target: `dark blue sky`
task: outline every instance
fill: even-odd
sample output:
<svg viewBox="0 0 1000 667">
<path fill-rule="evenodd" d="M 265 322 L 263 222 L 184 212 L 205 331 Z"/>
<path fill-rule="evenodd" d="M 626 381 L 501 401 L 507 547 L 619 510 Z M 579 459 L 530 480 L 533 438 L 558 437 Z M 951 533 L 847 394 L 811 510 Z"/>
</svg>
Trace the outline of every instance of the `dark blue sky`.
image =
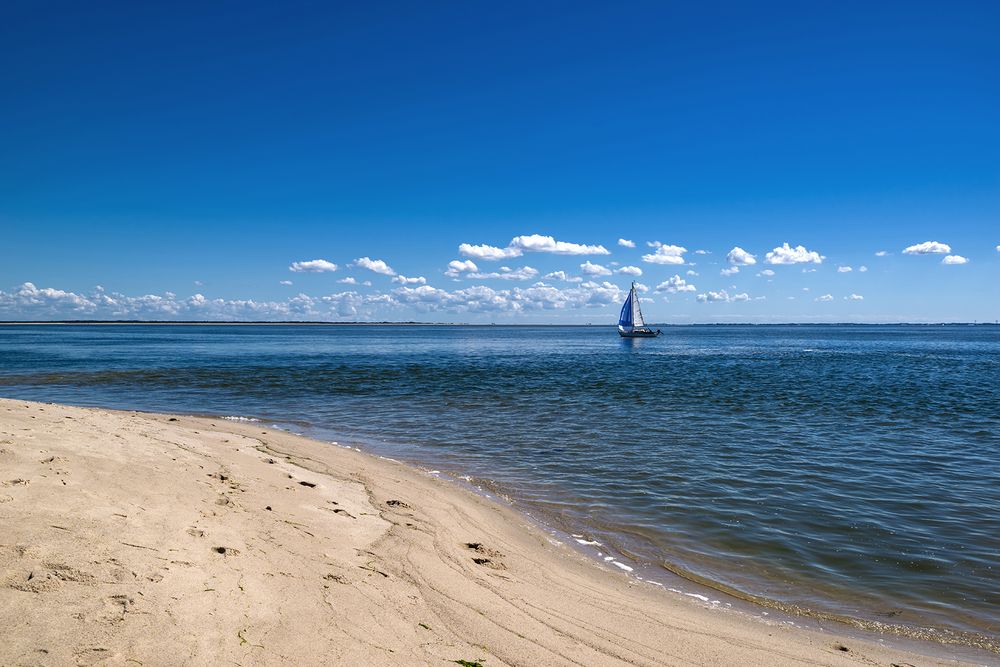
<svg viewBox="0 0 1000 667">
<path fill-rule="evenodd" d="M 377 313 L 377 302 L 404 318 L 423 307 L 429 319 L 472 319 L 452 291 L 482 284 L 494 290 L 526 289 L 551 270 L 579 274 L 582 260 L 640 266 L 651 289 L 678 271 L 698 287 L 694 292 L 649 292 L 658 319 L 993 319 L 1000 304 L 989 288 L 1000 274 L 1000 3 L 780 3 L 441 3 L 104 3 L 6 2 L 0 10 L 0 224 L 3 228 L 0 315 L 31 314 L 14 290 L 25 281 L 85 296 L 98 284 L 126 295 L 157 294 L 281 302 L 301 290 L 315 298 L 352 289 L 358 316 Z M 505 247 L 513 236 L 538 233 L 574 243 L 604 245 L 612 256 L 525 255 L 507 264 L 538 268 L 536 280 L 452 279 L 443 275 L 450 260 L 473 258 L 484 276 L 497 267 L 457 251 L 460 242 Z M 348 264 L 366 255 L 449 293 L 417 302 L 391 296 L 403 286 Z M 784 264 L 777 276 L 757 276 L 767 252 L 787 241 L 824 255 L 814 275 Z M 553 310 L 497 306 L 512 317 L 534 321 L 600 319 L 617 308 L 584 309 L 578 294 Z M 642 262 L 647 240 L 684 246 L 690 267 Z M 942 242 L 969 263 L 942 265 L 940 254 L 901 256 L 903 248 L 930 240 Z M 726 253 L 736 245 L 758 257 L 757 270 L 722 277 Z M 340 265 L 337 272 L 291 275 L 289 264 L 319 257 Z M 697 300 L 698 293 L 750 294 L 746 302 Z M 336 284 L 348 275 L 377 280 L 371 287 Z M 863 276 L 836 271 L 839 265 L 870 267 Z M 622 288 L 629 275 L 597 276 Z M 615 245 L 619 236 L 636 241 L 636 251 Z"/>
</svg>

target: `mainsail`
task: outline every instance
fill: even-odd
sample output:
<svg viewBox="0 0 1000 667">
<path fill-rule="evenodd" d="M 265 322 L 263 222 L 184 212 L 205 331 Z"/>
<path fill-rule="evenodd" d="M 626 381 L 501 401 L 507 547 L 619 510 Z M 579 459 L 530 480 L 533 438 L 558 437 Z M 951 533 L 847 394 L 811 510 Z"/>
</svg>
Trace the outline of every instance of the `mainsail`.
<svg viewBox="0 0 1000 667">
<path fill-rule="evenodd" d="M 633 281 L 630 294 L 633 306 L 633 325 L 638 328 L 645 327 L 644 319 L 641 311 L 639 298 L 636 291 L 635 283 Z"/>
</svg>

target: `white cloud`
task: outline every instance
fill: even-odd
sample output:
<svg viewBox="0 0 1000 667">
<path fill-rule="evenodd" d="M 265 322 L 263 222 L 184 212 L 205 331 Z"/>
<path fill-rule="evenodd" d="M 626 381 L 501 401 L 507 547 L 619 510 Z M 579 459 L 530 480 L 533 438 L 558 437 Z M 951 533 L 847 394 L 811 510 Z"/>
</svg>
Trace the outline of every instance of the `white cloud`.
<svg viewBox="0 0 1000 667">
<path fill-rule="evenodd" d="M 367 269 L 378 274 L 389 276 L 395 276 L 397 273 L 382 260 L 373 260 L 366 256 L 354 260 L 353 264 L 356 266 Z"/>
<path fill-rule="evenodd" d="M 523 254 L 522 250 L 518 248 L 500 248 L 484 244 L 482 245 L 473 245 L 466 243 L 459 244 L 459 253 L 465 256 L 483 260 L 493 261 L 510 258 L 519 257 Z"/>
<path fill-rule="evenodd" d="M 815 301 L 820 302 L 828 302 L 833 301 L 834 297 L 830 294 L 826 294 L 816 298 Z"/>
<path fill-rule="evenodd" d="M 619 238 L 617 242 L 619 246 L 630 248 L 635 248 L 636 246 L 635 241 L 629 240 L 623 238 Z"/>
<path fill-rule="evenodd" d="M 853 293 L 848 296 L 843 298 L 846 300 L 858 301 L 863 300 L 864 296 Z"/>
<path fill-rule="evenodd" d="M 324 259 L 316 259 L 305 261 L 298 261 L 294 262 L 289 266 L 289 270 L 293 272 L 332 272 L 337 270 L 337 265 Z"/>
<path fill-rule="evenodd" d="M 560 271 L 551 272 L 542 277 L 543 279 L 550 280 L 558 280 L 566 282 L 582 282 L 582 278 L 578 277 L 568 276 L 564 271 L 560 270 Z"/>
<path fill-rule="evenodd" d="M 711 302 L 723 302 L 727 303 L 734 302 L 744 302 L 749 301 L 750 297 L 747 293 L 742 293 L 730 295 L 725 289 L 717 292 L 712 291 L 702 294 L 698 294 L 696 298 L 698 302 L 704 303 Z"/>
<path fill-rule="evenodd" d="M 824 257 L 817 252 L 808 250 L 800 244 L 793 249 L 786 241 L 782 246 L 776 247 L 773 250 L 766 253 L 765 259 L 766 263 L 776 265 L 807 263 L 821 263 Z"/>
<path fill-rule="evenodd" d="M 880 250 L 880 251 L 875 252 L 875 256 L 880 257 L 884 257 L 889 255 L 890 254 L 888 251 L 884 250 Z"/>
<path fill-rule="evenodd" d="M 942 260 L 942 264 L 949 265 L 959 265 L 968 263 L 968 258 L 958 255 L 946 255 Z"/>
<path fill-rule="evenodd" d="M 774 271 L 770 269 L 764 269 L 757 274 L 757 276 L 772 277 L 775 275 L 775 271 Z"/>
<path fill-rule="evenodd" d="M 615 273 L 633 276 L 641 276 L 643 272 L 641 268 L 636 266 L 624 266 L 615 270 Z"/>
<path fill-rule="evenodd" d="M 903 254 L 946 254 L 951 252 L 951 247 L 947 244 L 934 241 L 928 241 L 909 246 L 903 250 Z"/>
<path fill-rule="evenodd" d="M 592 276 L 605 276 L 613 274 L 611 270 L 601 265 L 592 263 L 589 261 L 580 264 L 580 269 L 585 275 Z"/>
<path fill-rule="evenodd" d="M 720 270 L 720 275 L 725 276 L 730 276 L 736 274 L 740 272 L 739 266 L 733 266 Z"/>
<path fill-rule="evenodd" d="M 529 266 L 522 267 L 515 270 L 505 266 L 500 268 L 499 272 L 492 272 L 486 273 L 478 272 L 468 273 L 465 277 L 476 280 L 489 279 L 518 280 L 529 280 L 533 279 L 538 275 L 539 271 Z"/>
<path fill-rule="evenodd" d="M 427 281 L 425 277 L 421 276 L 417 277 L 406 277 L 402 275 L 397 275 L 391 281 L 397 283 L 404 285 L 408 285 L 415 284 L 421 285 L 426 284 Z"/>
<path fill-rule="evenodd" d="M 478 259 L 492 261 L 523 256 L 523 252 L 536 252 L 569 255 L 607 255 L 611 253 L 602 245 L 591 245 L 572 243 L 556 240 L 551 236 L 533 234 L 517 236 L 512 239 L 506 248 L 501 248 L 488 245 L 473 245 L 466 243 L 460 244 L 459 249 L 460 254 Z"/>
<path fill-rule="evenodd" d="M 654 253 L 643 255 L 642 260 L 648 263 L 657 264 L 670 264 L 674 265 L 686 263 L 683 254 L 687 252 L 686 248 L 675 245 L 665 245 L 656 241 L 655 244 L 656 249 Z"/>
<path fill-rule="evenodd" d="M 278 283 L 285 286 L 290 286 L 294 283 L 290 280 L 282 280 Z"/>
<path fill-rule="evenodd" d="M 868 271 L 868 270 L 867 266 L 863 265 L 861 265 L 858 269 L 859 272 L 864 273 Z"/>
<path fill-rule="evenodd" d="M 837 272 L 840 273 L 845 273 L 852 272 L 853 268 L 850 266 L 838 266 L 837 268 Z"/>
<path fill-rule="evenodd" d="M 711 252 L 703 249 L 698 249 L 694 251 L 694 254 L 702 255 L 706 255 L 711 254 Z"/>
<path fill-rule="evenodd" d="M 476 272 L 479 270 L 477 265 L 471 260 L 452 260 L 449 263 L 444 275 L 454 278 L 458 277 L 464 272 Z"/>
<path fill-rule="evenodd" d="M 741 248 L 737 246 L 732 248 L 726 256 L 726 260 L 733 266 L 741 266 L 754 265 L 757 261 L 756 257 Z"/>
<path fill-rule="evenodd" d="M 637 291 L 641 293 L 645 293 L 649 291 L 649 287 L 646 285 L 642 283 L 636 282 L 635 285 Z"/>
<path fill-rule="evenodd" d="M 997 245 L 995 249 L 998 252 L 1000 252 L 1000 245 Z"/>
<path fill-rule="evenodd" d="M 353 277 L 346 277 L 338 280 L 337 282 L 342 284 L 357 285 L 358 281 Z"/>
<path fill-rule="evenodd" d="M 655 289 L 659 292 L 677 293 L 682 292 L 693 292 L 697 289 L 693 284 L 689 284 L 686 280 L 675 274 L 674 276 L 659 284 Z"/>
<path fill-rule="evenodd" d="M 523 251 L 571 255 L 607 255 L 611 253 L 602 245 L 589 245 L 557 241 L 551 236 L 545 236 L 537 234 L 514 237 L 509 244 L 509 248 L 517 248 Z"/>
</svg>

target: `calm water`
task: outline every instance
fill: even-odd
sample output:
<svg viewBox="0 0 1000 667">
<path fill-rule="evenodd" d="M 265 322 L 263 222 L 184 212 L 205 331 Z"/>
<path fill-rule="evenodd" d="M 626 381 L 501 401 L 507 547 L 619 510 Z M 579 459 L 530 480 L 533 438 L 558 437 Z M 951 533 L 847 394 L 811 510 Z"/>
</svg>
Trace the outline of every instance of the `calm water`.
<svg viewBox="0 0 1000 667">
<path fill-rule="evenodd" d="M 471 476 L 556 526 L 604 543 L 604 550 L 647 572 L 665 566 L 754 596 L 821 612 L 908 626 L 924 626 L 998 640 L 1000 629 L 1000 327 L 744 326 L 668 328 L 661 339 L 624 341 L 608 328 L 204 326 L 0 326 L 0 396 L 163 411 L 260 416 L 330 439 L 362 443 L 370 449 Z"/>
</svg>

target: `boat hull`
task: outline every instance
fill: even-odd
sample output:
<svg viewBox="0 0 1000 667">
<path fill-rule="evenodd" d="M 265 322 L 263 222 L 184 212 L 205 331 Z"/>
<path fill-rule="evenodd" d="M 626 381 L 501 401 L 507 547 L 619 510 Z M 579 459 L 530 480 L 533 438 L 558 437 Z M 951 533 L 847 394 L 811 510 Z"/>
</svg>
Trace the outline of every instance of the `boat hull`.
<svg viewBox="0 0 1000 667">
<path fill-rule="evenodd" d="M 658 330 L 654 331 L 647 329 L 643 330 L 623 331 L 619 330 L 619 335 L 624 338 L 639 338 L 656 337 L 660 335 L 661 331 Z"/>
</svg>

